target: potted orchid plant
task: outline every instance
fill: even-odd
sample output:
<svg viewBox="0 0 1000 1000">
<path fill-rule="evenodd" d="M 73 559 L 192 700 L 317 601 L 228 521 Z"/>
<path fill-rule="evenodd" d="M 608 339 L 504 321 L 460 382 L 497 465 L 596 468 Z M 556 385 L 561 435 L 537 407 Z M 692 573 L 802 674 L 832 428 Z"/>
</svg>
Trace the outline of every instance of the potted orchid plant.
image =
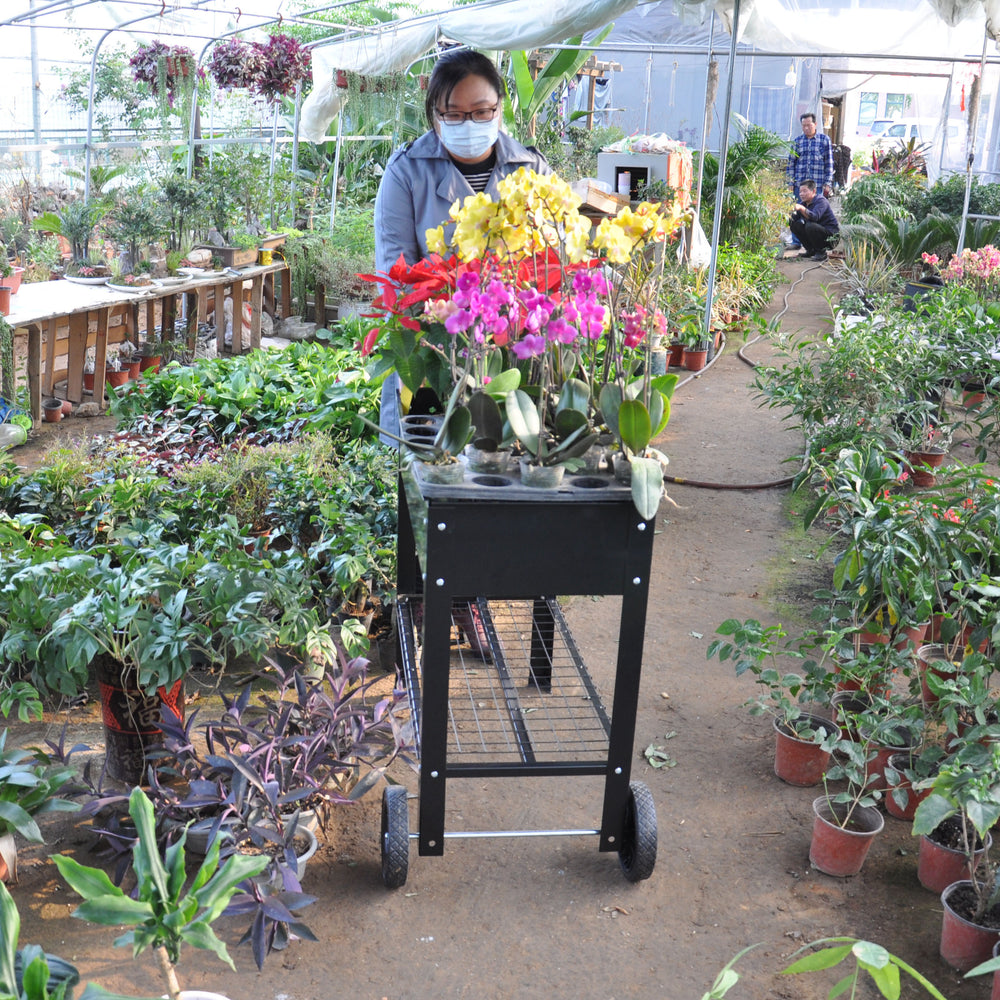
<svg viewBox="0 0 1000 1000">
<path fill-rule="evenodd" d="M 650 447 L 669 419 L 669 396 L 676 378 L 651 378 L 648 354 L 655 336 L 666 331 L 666 319 L 656 306 L 663 265 L 663 246 L 684 218 L 677 204 L 647 203 L 625 208 L 596 226 L 577 210 L 581 201 L 564 180 L 523 168 L 501 181 L 496 199 L 482 192 L 453 205 L 448 222 L 427 234 L 431 257 L 410 268 L 401 262 L 384 275 L 371 277 L 383 287 L 372 308 L 392 315 L 364 338 L 362 354 L 379 353 L 376 374 L 393 367 L 410 393 L 428 383 L 445 399 L 457 385 L 462 392 L 487 394 L 498 402 L 522 453 L 522 469 L 579 467 L 603 425 L 613 434 L 630 468 L 633 500 L 644 519 L 655 515 L 662 492 L 662 457 Z M 509 386 L 502 395 L 495 389 L 498 380 Z"/>
</svg>

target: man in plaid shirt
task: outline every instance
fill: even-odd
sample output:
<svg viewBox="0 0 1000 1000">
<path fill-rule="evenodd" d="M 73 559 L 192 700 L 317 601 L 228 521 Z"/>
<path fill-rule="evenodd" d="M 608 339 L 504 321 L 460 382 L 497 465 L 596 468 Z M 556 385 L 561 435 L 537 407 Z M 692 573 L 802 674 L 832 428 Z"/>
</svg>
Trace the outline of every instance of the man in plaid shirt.
<svg viewBox="0 0 1000 1000">
<path fill-rule="evenodd" d="M 798 203 L 800 199 L 799 186 L 804 179 L 813 179 L 824 196 L 829 197 L 831 184 L 834 176 L 834 163 L 831 139 L 826 134 L 818 134 L 815 114 L 807 112 L 800 116 L 802 134 L 794 140 L 792 151 L 789 155 L 786 170 L 786 176 L 792 189 L 793 202 Z M 799 245 L 798 240 L 793 236 L 792 245 Z"/>
</svg>

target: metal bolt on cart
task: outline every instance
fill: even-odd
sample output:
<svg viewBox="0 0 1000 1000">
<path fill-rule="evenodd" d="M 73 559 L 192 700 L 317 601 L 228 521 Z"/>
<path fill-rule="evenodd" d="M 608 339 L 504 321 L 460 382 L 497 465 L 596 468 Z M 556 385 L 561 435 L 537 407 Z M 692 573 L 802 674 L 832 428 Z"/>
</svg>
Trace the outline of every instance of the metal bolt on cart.
<svg viewBox="0 0 1000 1000">
<path fill-rule="evenodd" d="M 410 699 L 419 761 L 419 830 L 411 832 L 407 789 L 398 784 L 387 787 L 383 795 L 381 830 L 382 879 L 389 889 L 404 885 L 408 872 L 410 839 L 417 841 L 419 855 L 441 855 L 448 838 L 597 835 L 601 852 L 617 852 L 625 877 L 633 883 L 649 877 L 655 865 L 657 842 L 655 805 L 648 787 L 630 777 L 655 522 L 640 519 L 628 489 L 606 475 L 567 476 L 558 491 L 524 488 L 517 475 L 477 475 L 467 472 L 459 485 L 430 485 L 408 465 L 399 473 L 398 665 Z M 600 828 L 564 830 L 450 831 L 445 830 L 446 789 L 453 778 L 604 776 L 604 794 Z M 611 709 L 607 710 L 579 652 L 556 596 L 622 595 Z M 451 647 L 458 627 L 476 632 L 473 654 Z"/>
</svg>

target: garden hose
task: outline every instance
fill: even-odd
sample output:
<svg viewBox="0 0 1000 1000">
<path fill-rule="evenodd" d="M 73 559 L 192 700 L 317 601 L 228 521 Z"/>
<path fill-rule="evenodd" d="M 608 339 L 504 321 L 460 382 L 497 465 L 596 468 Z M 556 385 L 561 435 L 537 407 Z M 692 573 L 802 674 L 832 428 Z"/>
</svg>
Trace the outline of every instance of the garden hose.
<svg viewBox="0 0 1000 1000">
<path fill-rule="evenodd" d="M 664 474 L 663 478 L 665 482 L 698 488 L 720 490 L 756 490 L 787 487 L 794 482 L 795 476 L 784 477 L 778 480 L 748 484 L 717 483 L 693 480 Z M 791 285 L 784 295 L 782 308 L 774 317 L 772 322 L 779 320 L 788 308 L 788 299 L 797 284 L 801 282 L 809 271 L 824 265 L 818 263 L 804 269 L 800 275 Z M 752 368 L 756 368 L 757 364 L 746 357 L 743 352 L 762 338 L 763 334 L 759 333 L 738 350 L 737 357 Z M 694 373 L 678 383 L 674 391 L 699 376 L 720 357 L 725 347 L 725 336 L 723 333 L 723 343 L 711 361 L 702 372 Z"/>
</svg>

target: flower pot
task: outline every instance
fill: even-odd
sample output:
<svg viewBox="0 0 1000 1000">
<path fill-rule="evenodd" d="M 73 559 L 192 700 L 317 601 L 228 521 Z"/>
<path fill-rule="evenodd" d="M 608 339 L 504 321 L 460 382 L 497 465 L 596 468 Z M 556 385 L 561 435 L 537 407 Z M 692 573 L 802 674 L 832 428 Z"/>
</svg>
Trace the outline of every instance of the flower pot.
<svg viewBox="0 0 1000 1000">
<path fill-rule="evenodd" d="M 669 367 L 680 367 L 683 363 L 684 346 L 683 342 L 677 341 L 671 341 L 668 350 L 668 363 Z"/>
<path fill-rule="evenodd" d="M 870 708 L 873 702 L 872 695 L 856 689 L 848 689 L 836 692 L 831 698 L 831 708 L 834 719 L 839 726 L 842 736 L 847 739 L 857 740 L 857 732 L 851 717 Z"/>
<path fill-rule="evenodd" d="M 490 474 L 501 474 L 506 471 L 510 452 L 505 449 L 500 449 L 489 451 L 477 448 L 471 444 L 466 446 L 464 453 L 467 459 L 468 467 L 471 472 Z"/>
<path fill-rule="evenodd" d="M 966 910 L 964 904 L 972 894 L 972 882 L 962 879 L 950 885 L 943 890 L 940 896 L 943 908 L 940 953 L 943 960 L 950 966 L 960 972 L 966 972 L 990 958 L 1000 936 L 998 930 L 974 924 L 959 913 Z"/>
<path fill-rule="evenodd" d="M 1000 967 L 993 973 L 992 980 L 992 987 L 990 1000 L 1000 1000 Z M 993 946 L 992 955 L 994 959 L 1000 957 L 1000 940 Z"/>
<path fill-rule="evenodd" d="M 54 398 L 48 398 L 43 401 L 43 413 L 44 421 L 53 423 L 61 421 L 63 414 L 62 400 Z"/>
<path fill-rule="evenodd" d="M 541 466 L 532 464 L 528 458 L 520 458 L 519 463 L 522 485 L 532 488 L 543 489 L 556 489 L 561 485 L 565 472 L 565 466 L 561 465 Z"/>
<path fill-rule="evenodd" d="M 612 460 L 614 477 L 616 481 L 623 485 L 631 485 L 632 473 L 631 461 L 627 456 L 620 453 L 615 453 Z"/>
<path fill-rule="evenodd" d="M 64 417 L 72 415 L 73 409 L 73 402 L 68 399 L 61 402 L 62 413 Z"/>
<path fill-rule="evenodd" d="M 789 784 L 802 787 L 814 786 L 820 782 L 830 760 L 830 752 L 826 751 L 815 741 L 798 737 L 785 721 L 776 718 L 773 723 L 776 739 L 774 770 L 777 777 Z M 806 721 L 825 736 L 834 731 L 835 727 L 831 721 L 808 713 L 801 713 L 796 721 Z"/>
<path fill-rule="evenodd" d="M 11 296 L 16 295 L 22 283 L 22 278 L 25 268 L 20 266 L 12 266 L 10 275 L 3 279 L 4 285 L 11 288 Z"/>
<path fill-rule="evenodd" d="M 963 389 L 961 396 L 961 405 L 967 409 L 979 408 L 986 400 L 986 392 L 981 390 L 976 391 L 966 390 Z"/>
<path fill-rule="evenodd" d="M 83 390 L 89 392 L 94 392 L 95 372 L 83 372 Z"/>
<path fill-rule="evenodd" d="M 949 846 L 928 835 L 921 835 L 918 856 L 918 880 L 923 887 L 938 894 L 953 883 L 969 878 L 970 874 L 967 856 L 961 849 Z M 993 840 L 988 835 L 985 845 L 975 852 L 976 866 L 990 847 Z M 941 831 L 945 824 L 941 824 L 935 832 Z"/>
<path fill-rule="evenodd" d="M 119 387 L 125 384 L 129 378 L 128 370 L 122 370 L 106 369 L 105 374 L 105 384 L 112 387 Z"/>
<path fill-rule="evenodd" d="M 708 348 L 698 349 L 684 347 L 683 352 L 682 361 L 684 368 L 690 371 L 700 371 L 705 367 L 707 360 Z"/>
<path fill-rule="evenodd" d="M 852 876 L 860 872 L 874 837 L 884 828 L 884 820 L 880 812 L 873 807 L 863 806 L 855 807 L 847 827 L 841 827 L 833 817 L 843 815 L 846 810 L 846 804 L 831 805 L 822 795 L 813 801 L 814 823 L 809 858 L 812 865 L 823 873 L 840 877 Z"/>
<path fill-rule="evenodd" d="M 910 760 L 910 754 L 902 753 L 890 755 L 884 770 L 887 782 L 887 788 L 884 798 L 885 809 L 888 814 L 898 819 L 912 822 L 916 809 L 920 802 L 930 794 L 930 789 L 915 791 L 903 772 Z M 905 803 L 901 804 L 897 801 L 896 793 L 905 793 Z"/>
<path fill-rule="evenodd" d="M 141 371 L 141 356 L 135 356 L 128 361 L 126 369 L 128 380 L 137 380 Z"/>
<path fill-rule="evenodd" d="M 108 776 L 131 785 L 139 785 L 145 775 L 145 748 L 157 742 L 160 736 L 159 724 L 161 705 L 165 704 L 177 715 L 183 719 L 183 702 L 182 681 L 178 680 L 169 692 L 160 687 L 155 695 L 150 695 L 138 688 L 136 667 L 120 663 L 107 654 L 101 653 L 94 658 L 93 664 L 100 692 L 106 747 L 106 765 Z"/>
<path fill-rule="evenodd" d="M 414 459 L 413 466 L 417 475 L 423 482 L 434 485 L 455 485 L 463 482 L 465 473 L 465 465 L 457 460 L 443 464 L 435 464 Z"/>
<path fill-rule="evenodd" d="M 927 675 L 929 671 L 942 679 L 953 676 L 958 672 L 959 665 L 949 658 L 947 647 L 940 644 L 927 644 L 918 648 L 917 652 L 918 668 L 921 684 L 921 692 L 924 705 L 930 705 L 938 702 L 938 696 L 931 691 L 927 683 Z"/>
<path fill-rule="evenodd" d="M 884 773 L 890 756 L 911 751 L 918 744 L 918 737 L 903 726 L 888 729 L 877 738 L 863 727 L 859 728 L 859 735 L 862 739 L 870 741 L 870 746 L 876 750 L 874 757 L 866 762 L 865 773 L 867 778 L 873 778 L 866 786 L 870 789 L 884 790 L 889 786 Z"/>
<path fill-rule="evenodd" d="M 12 291 L 10 285 L 0 285 L 0 315 L 8 316 L 11 311 L 11 299 Z"/>
<path fill-rule="evenodd" d="M 923 488 L 933 487 L 936 483 L 936 477 L 933 470 L 940 467 L 943 463 L 947 453 L 942 449 L 935 448 L 922 451 L 904 451 L 903 455 L 912 481 L 914 485 Z"/>
<path fill-rule="evenodd" d="M 159 371 L 161 360 L 161 356 L 158 355 L 142 356 L 139 364 L 140 372 L 144 372 L 148 370 L 155 372 Z"/>
</svg>

